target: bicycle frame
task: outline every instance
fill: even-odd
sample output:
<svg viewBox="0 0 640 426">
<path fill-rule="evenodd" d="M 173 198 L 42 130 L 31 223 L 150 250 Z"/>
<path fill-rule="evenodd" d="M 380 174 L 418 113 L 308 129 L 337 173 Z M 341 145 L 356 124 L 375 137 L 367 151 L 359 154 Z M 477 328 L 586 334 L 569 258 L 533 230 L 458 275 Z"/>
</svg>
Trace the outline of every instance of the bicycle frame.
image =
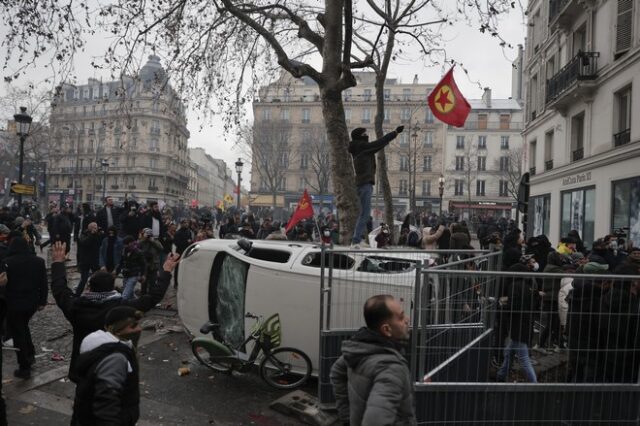
<svg viewBox="0 0 640 426">
<path fill-rule="evenodd" d="M 266 357 L 269 351 L 264 346 L 260 338 L 263 331 L 263 323 L 259 320 L 254 329 L 244 341 L 235 347 L 228 344 L 214 334 L 214 339 L 222 343 L 232 351 L 234 355 L 226 357 L 220 357 L 220 359 L 225 359 L 232 360 L 239 366 L 234 368 L 234 369 L 241 372 L 247 371 L 254 363 L 259 356 L 260 352 L 264 352 Z M 255 341 L 254 347 L 249 354 L 243 350 L 251 341 Z"/>
</svg>

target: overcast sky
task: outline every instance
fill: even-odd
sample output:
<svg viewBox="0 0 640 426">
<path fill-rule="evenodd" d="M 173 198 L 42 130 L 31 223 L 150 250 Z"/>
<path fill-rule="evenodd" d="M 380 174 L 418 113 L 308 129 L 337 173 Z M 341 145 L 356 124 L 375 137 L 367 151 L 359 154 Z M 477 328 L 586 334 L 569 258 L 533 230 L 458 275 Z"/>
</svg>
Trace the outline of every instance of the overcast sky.
<svg viewBox="0 0 640 426">
<path fill-rule="evenodd" d="M 482 87 L 491 87 L 493 99 L 511 97 L 512 61 L 517 57 L 517 44 L 524 44 L 525 31 L 524 17 L 518 5 L 510 14 L 501 16 L 499 30 L 501 35 L 513 48 L 501 48 L 497 39 L 488 35 L 482 34 L 475 28 L 465 25 L 448 26 L 443 34 L 446 44 L 447 55 L 462 63 L 469 73 L 468 77 L 459 67 L 455 73 L 456 81 L 463 94 L 469 99 L 479 98 L 482 94 Z M 223 131 L 216 121 L 203 123 L 199 121 L 197 111 L 189 110 L 188 125 L 191 135 L 189 147 L 203 147 L 212 157 L 224 159 L 233 171 L 235 160 L 243 154 L 234 149 L 232 139 L 226 139 Z M 439 66 L 426 68 L 418 61 L 408 64 L 392 64 L 389 73 L 390 78 L 398 78 L 403 82 L 411 82 L 416 73 L 420 83 L 436 83 L 448 67 Z M 108 79 L 108 74 L 102 75 L 89 65 L 90 57 L 89 53 L 77 54 L 75 66 L 80 83 L 85 83 L 89 77 Z M 46 70 L 37 68 L 27 77 L 17 81 L 17 85 L 24 85 L 29 81 L 40 82 L 46 74 Z M 105 40 L 99 37 L 89 41 L 88 51 L 94 53 L 106 49 Z M 0 95 L 4 96 L 7 90 L 6 86 L 1 86 Z M 246 172 L 244 182 L 248 183 L 248 176 Z M 10 117 L 0 117 L 3 121 Z M 0 35 L 4 36 L 4 31 L 0 31 Z"/>
</svg>

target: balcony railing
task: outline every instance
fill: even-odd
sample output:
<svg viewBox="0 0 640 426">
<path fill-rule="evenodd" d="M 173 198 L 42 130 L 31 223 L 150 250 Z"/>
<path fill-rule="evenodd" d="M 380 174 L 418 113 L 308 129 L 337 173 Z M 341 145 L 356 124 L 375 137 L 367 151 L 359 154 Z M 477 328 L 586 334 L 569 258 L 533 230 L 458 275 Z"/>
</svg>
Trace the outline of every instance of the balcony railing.
<svg viewBox="0 0 640 426">
<path fill-rule="evenodd" d="M 536 174 L 536 167 L 530 167 L 529 170 L 530 175 L 533 176 Z"/>
<path fill-rule="evenodd" d="M 630 142 L 630 129 L 627 129 L 613 135 L 614 139 L 614 146 L 617 147 L 624 145 Z"/>
<path fill-rule="evenodd" d="M 572 161 L 578 161 L 584 158 L 584 149 L 585 148 L 581 147 L 572 152 Z"/>
<path fill-rule="evenodd" d="M 556 100 L 565 92 L 573 86 L 577 81 L 593 80 L 597 78 L 597 59 L 599 56 L 599 52 L 579 52 L 576 56 L 571 59 L 562 69 L 547 82 L 546 103 L 548 104 Z"/>
<path fill-rule="evenodd" d="M 553 160 L 549 160 L 545 161 L 545 171 L 548 171 L 553 169 Z"/>
</svg>

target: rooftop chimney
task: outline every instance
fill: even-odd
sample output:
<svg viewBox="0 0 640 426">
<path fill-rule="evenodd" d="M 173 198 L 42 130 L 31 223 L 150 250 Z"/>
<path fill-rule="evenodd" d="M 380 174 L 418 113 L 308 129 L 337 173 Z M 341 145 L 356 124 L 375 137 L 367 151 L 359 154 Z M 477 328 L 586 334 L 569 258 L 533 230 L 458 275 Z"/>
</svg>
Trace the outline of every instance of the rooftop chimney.
<svg viewBox="0 0 640 426">
<path fill-rule="evenodd" d="M 491 90 L 489 87 L 485 87 L 484 89 L 484 93 L 482 97 L 482 99 L 487 107 L 490 108 L 491 108 Z"/>
<path fill-rule="evenodd" d="M 418 84 L 418 74 L 416 74 L 414 75 L 413 84 L 416 85 Z"/>
</svg>

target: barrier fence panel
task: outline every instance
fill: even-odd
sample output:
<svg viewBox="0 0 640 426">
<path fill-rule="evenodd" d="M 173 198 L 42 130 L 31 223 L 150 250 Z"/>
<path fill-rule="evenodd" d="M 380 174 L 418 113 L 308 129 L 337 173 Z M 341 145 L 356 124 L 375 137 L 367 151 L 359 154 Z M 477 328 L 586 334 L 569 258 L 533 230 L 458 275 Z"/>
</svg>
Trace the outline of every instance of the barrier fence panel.
<svg viewBox="0 0 640 426">
<path fill-rule="evenodd" d="M 403 306 L 406 313 L 410 315 L 414 312 L 415 283 L 424 267 L 456 270 L 464 267 L 464 263 L 458 262 L 458 257 L 462 254 L 470 257 L 483 268 L 489 268 L 497 257 L 484 250 L 452 251 L 398 250 L 340 250 L 324 249 L 321 257 L 322 267 L 321 275 L 319 389 L 320 403 L 327 404 L 334 401 L 329 376 L 331 366 L 340 355 L 341 342 L 348 338 L 364 324 L 363 313 L 364 302 L 371 296 L 379 294 L 389 294 L 394 296 Z M 436 336 L 442 331 L 435 328 L 427 332 Z M 449 263 L 440 264 L 445 261 Z"/>
</svg>

